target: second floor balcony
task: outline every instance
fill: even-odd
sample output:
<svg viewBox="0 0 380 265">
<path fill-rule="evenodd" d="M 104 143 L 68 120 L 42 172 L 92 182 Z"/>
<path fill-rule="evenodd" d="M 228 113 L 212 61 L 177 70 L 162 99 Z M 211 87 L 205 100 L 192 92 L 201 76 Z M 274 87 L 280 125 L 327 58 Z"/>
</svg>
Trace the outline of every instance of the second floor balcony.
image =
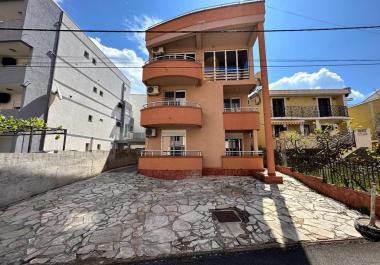
<svg viewBox="0 0 380 265">
<path fill-rule="evenodd" d="M 230 108 L 225 108 L 223 114 L 224 129 L 230 131 L 259 130 L 260 126 L 259 113 L 259 109 L 256 107 L 234 107 Z"/>
<path fill-rule="evenodd" d="M 321 118 L 330 117 L 348 117 L 348 108 L 345 106 L 310 106 L 306 107 L 300 106 L 288 106 L 280 108 L 272 108 L 272 117 L 275 118 L 314 118 L 323 117 Z"/>
<path fill-rule="evenodd" d="M 141 126 L 146 127 L 157 127 L 169 125 L 176 125 L 193 126 L 202 127 L 202 110 L 200 104 L 194 102 L 186 101 L 158 101 L 146 104 L 141 111 L 141 116 L 140 120 Z"/>
<path fill-rule="evenodd" d="M 192 85 L 197 84 L 201 81 L 202 77 L 202 65 L 200 62 L 196 61 L 194 57 L 182 54 L 169 54 L 155 57 L 150 60 L 144 65 L 143 70 L 143 82 L 147 85 L 174 85 L 178 84 L 183 85 Z"/>
</svg>

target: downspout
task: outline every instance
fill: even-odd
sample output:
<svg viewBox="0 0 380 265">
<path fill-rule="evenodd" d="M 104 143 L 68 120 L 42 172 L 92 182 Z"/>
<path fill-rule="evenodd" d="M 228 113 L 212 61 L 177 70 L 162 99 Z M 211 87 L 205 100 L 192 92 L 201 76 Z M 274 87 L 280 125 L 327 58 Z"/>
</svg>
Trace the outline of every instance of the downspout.
<svg viewBox="0 0 380 265">
<path fill-rule="evenodd" d="M 125 94 L 126 86 L 125 88 L 125 83 L 123 83 L 122 86 L 121 100 L 122 104 L 121 112 L 121 116 L 120 121 L 121 119 L 121 124 L 119 140 L 123 140 L 124 136 L 125 126 L 125 113 L 126 109 Z"/>
<path fill-rule="evenodd" d="M 54 45 L 53 50 L 51 53 L 52 59 L 52 66 L 50 70 L 50 74 L 48 88 L 46 96 L 47 96 L 47 102 L 46 109 L 44 115 L 44 120 L 47 125 L 50 103 L 50 97 L 53 85 L 55 71 L 56 61 L 58 50 L 59 41 L 60 35 L 60 31 L 63 19 L 63 14 L 65 13 L 61 10 L 59 20 L 56 24 L 57 32 L 55 36 L 55 41 Z M 43 151 L 45 143 L 46 135 L 44 132 L 41 136 L 40 145 L 40 151 Z"/>
</svg>

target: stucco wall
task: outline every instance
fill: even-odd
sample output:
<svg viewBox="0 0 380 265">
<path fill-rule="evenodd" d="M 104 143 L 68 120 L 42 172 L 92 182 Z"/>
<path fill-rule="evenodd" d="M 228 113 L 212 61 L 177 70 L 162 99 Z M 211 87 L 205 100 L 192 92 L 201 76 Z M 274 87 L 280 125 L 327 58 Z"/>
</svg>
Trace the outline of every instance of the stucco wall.
<svg viewBox="0 0 380 265">
<path fill-rule="evenodd" d="M 84 151 L 87 143 L 92 145 L 92 150 L 96 150 L 100 144 L 100 150 L 108 150 L 112 148 L 112 140 L 119 139 L 120 127 L 116 127 L 116 122 L 121 120 L 121 109 L 118 105 L 122 98 L 122 92 L 123 82 L 128 86 L 125 92 L 125 99 L 129 101 L 130 88 L 129 87 L 129 80 L 117 69 L 113 65 L 93 42 L 83 33 L 79 32 L 65 32 L 60 35 L 58 48 L 57 65 L 55 69 L 53 87 L 53 91 L 59 91 L 62 96 L 62 100 L 56 95 L 51 96 L 49 111 L 48 125 L 51 127 L 56 127 L 61 125 L 68 130 L 67 150 L 73 150 Z M 45 150 L 54 150 L 62 146 L 54 139 L 54 135 L 46 138 Z M 62 29 L 79 29 L 68 16 L 64 15 L 62 23 Z M 93 118 L 93 121 L 89 123 L 88 118 L 90 114 Z M 129 124 L 129 114 L 126 117 L 126 124 Z M 89 55 L 89 59 L 84 56 L 85 50 Z M 91 62 L 94 58 L 96 61 L 96 66 Z M 82 68 L 79 66 L 85 66 L 88 68 Z M 109 66 L 112 68 L 106 68 L 103 66 Z M 102 90 L 103 96 L 99 95 Z M 96 92 L 93 91 L 96 86 Z"/>
<path fill-rule="evenodd" d="M 70 183 L 94 176 L 105 170 L 138 163 L 137 162 L 137 154 L 131 151 L 120 151 L 116 152 L 99 151 L 95 152 L 64 152 L 54 153 L 4 154 L 0 154 L 0 208 L 29 197 Z"/>
</svg>

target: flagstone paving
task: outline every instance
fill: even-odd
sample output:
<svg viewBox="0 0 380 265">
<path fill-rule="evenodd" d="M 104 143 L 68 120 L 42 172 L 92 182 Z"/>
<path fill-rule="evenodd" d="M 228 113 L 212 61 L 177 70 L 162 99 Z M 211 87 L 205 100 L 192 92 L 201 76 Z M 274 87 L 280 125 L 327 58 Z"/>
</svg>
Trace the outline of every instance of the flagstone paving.
<svg viewBox="0 0 380 265">
<path fill-rule="evenodd" d="M 33 264 L 70 262 L 76 260 L 96 257 L 114 259 L 133 259 L 206 251 L 244 247 L 265 243 L 348 239 L 361 237 L 353 227 L 354 221 L 360 214 L 335 201 L 314 192 L 292 178 L 284 176 L 284 185 L 265 185 L 251 177 L 209 177 L 198 179 L 175 181 L 163 181 L 142 176 L 135 172 L 129 173 L 115 172 L 102 174 L 94 178 L 69 185 L 46 193 L 14 205 L 0 212 L 0 264 L 19 264 L 24 262 Z M 210 209 L 236 207 L 250 214 L 248 223 L 219 223 L 213 219 Z"/>
</svg>

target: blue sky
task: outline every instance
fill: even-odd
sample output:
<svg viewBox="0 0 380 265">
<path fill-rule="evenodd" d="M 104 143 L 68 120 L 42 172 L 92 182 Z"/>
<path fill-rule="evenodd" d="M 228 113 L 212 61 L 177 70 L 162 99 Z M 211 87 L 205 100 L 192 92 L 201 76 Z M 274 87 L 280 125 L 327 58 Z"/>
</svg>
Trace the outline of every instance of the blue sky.
<svg viewBox="0 0 380 265">
<path fill-rule="evenodd" d="M 191 0 L 185 1 L 169 0 L 57 0 L 63 8 L 81 28 L 120 29 L 144 29 L 151 24 L 174 17 L 194 9 L 232 2 L 224 0 Z M 266 33 L 267 58 L 271 60 L 282 59 L 378 59 L 380 64 L 380 29 L 375 30 L 362 30 L 323 32 L 285 33 Z M 357 1 L 351 0 L 320 0 L 316 1 L 294 0 L 266 0 L 267 11 L 265 25 L 266 29 L 326 27 L 364 25 L 380 25 L 380 1 L 376 0 Z M 359 102 L 375 90 L 380 88 L 380 65 L 373 66 L 328 66 L 269 68 L 269 77 L 272 89 L 319 88 L 334 88 L 346 86 L 352 87 L 353 91 L 351 104 Z M 89 34 L 100 48 L 119 65 L 142 65 L 147 58 L 146 52 L 144 48 L 144 34 L 126 34 L 94 33 Z M 141 75 L 141 70 L 131 69 L 123 69 L 133 84 L 132 91 L 142 93 L 144 88 L 140 81 Z M 334 64 L 343 62 L 298 62 L 292 63 L 268 62 L 268 65 L 293 64 Z"/>
</svg>

